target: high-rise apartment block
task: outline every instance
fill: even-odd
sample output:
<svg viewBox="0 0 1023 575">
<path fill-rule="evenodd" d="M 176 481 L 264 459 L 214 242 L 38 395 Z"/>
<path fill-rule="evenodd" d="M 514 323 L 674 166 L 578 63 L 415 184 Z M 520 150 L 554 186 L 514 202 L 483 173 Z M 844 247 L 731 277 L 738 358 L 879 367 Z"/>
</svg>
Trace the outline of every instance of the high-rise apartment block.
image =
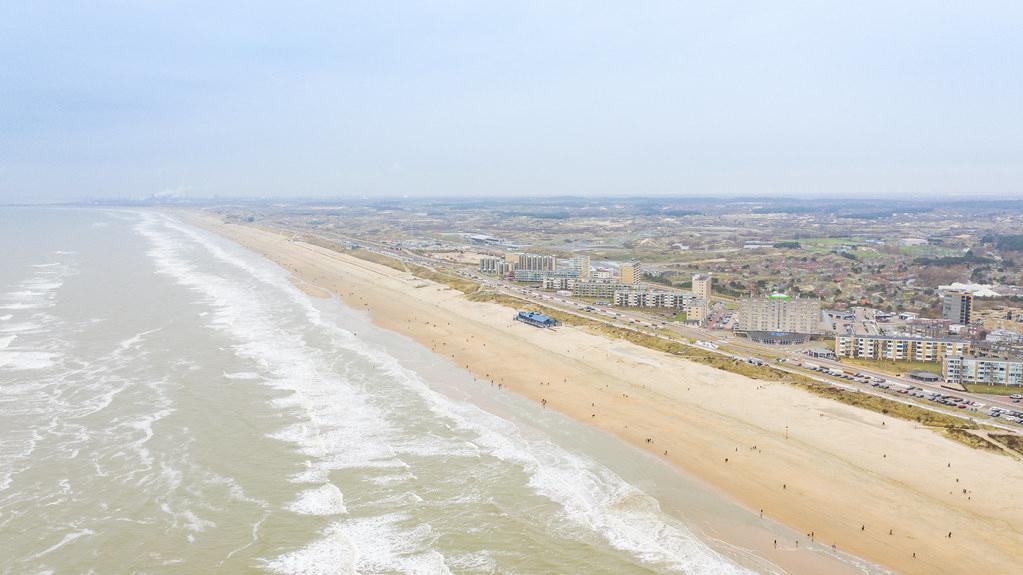
<svg viewBox="0 0 1023 575">
<path fill-rule="evenodd" d="M 567 276 L 571 276 L 583 280 L 589 279 L 591 275 L 591 268 L 590 257 L 586 255 L 579 255 L 566 260 L 560 260 L 561 271 Z"/>
<path fill-rule="evenodd" d="M 942 318 L 946 319 L 955 324 L 964 325 L 969 325 L 972 319 L 973 295 L 967 292 L 951 291 L 944 293 L 942 303 Z"/>
<path fill-rule="evenodd" d="M 741 300 L 739 321 L 740 329 L 750 332 L 767 332 L 794 333 L 812 335 L 821 334 L 821 308 L 819 299 L 809 298 L 794 298 L 781 294 L 775 294 L 767 297 L 750 297 Z"/>
<path fill-rule="evenodd" d="M 692 291 L 695 297 L 704 300 L 709 301 L 711 296 L 711 276 L 708 274 L 695 274 L 692 278 Z"/>
<path fill-rule="evenodd" d="M 535 254 L 524 253 L 518 255 L 516 267 L 517 270 L 534 271 L 555 271 L 557 268 L 557 260 L 556 256 Z"/>
<path fill-rule="evenodd" d="M 633 260 L 623 264 L 619 268 L 619 282 L 628 285 L 635 285 L 639 283 L 642 275 L 642 270 L 640 262 L 636 260 Z"/>
</svg>

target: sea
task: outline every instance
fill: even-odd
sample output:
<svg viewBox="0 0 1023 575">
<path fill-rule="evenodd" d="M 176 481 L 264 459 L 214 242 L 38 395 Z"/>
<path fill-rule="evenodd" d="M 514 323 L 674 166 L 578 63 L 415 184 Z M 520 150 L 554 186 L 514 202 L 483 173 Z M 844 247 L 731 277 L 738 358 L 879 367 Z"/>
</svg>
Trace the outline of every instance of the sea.
<svg viewBox="0 0 1023 575">
<path fill-rule="evenodd" d="M 184 223 L 172 214 L 151 210 L 80 208 L 0 208 L 0 523 L 0 573 L 261 573 L 276 574 L 419 573 L 683 573 L 704 574 L 781 573 L 781 568 L 713 533 L 707 517 L 744 527 L 758 519 L 709 488 L 605 434 L 484 383 L 409 339 L 372 326 L 367 315 L 337 299 L 313 298 L 296 287 L 282 268 L 230 241 Z"/>
</svg>

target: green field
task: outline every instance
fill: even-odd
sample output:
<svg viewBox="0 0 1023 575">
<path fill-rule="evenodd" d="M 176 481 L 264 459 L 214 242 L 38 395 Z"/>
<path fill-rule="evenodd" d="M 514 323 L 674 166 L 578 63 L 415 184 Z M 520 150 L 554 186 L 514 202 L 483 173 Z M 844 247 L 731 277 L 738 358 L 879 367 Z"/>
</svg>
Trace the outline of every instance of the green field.
<svg viewBox="0 0 1023 575">
<path fill-rule="evenodd" d="M 964 385 L 970 392 L 995 395 L 1002 395 L 1023 394 L 1023 387 L 1019 386 L 1000 386 L 986 385 L 964 384 Z"/>
<path fill-rule="evenodd" d="M 854 366 L 860 366 L 875 370 L 893 374 L 908 374 L 909 372 L 919 370 L 932 372 L 940 374 L 942 366 L 940 362 L 895 361 L 887 360 L 873 360 L 858 358 L 841 358 L 841 363 Z"/>
</svg>

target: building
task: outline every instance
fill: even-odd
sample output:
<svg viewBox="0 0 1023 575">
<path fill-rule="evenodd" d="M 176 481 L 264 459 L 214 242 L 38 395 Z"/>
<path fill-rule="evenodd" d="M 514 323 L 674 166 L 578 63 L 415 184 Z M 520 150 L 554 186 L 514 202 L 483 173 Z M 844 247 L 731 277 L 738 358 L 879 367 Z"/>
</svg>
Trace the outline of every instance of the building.
<svg viewBox="0 0 1023 575">
<path fill-rule="evenodd" d="M 682 304 L 682 309 L 686 314 L 686 321 L 690 323 L 698 323 L 700 326 L 705 324 L 710 314 L 710 309 L 709 300 L 700 298 L 694 296 L 689 298 Z"/>
<path fill-rule="evenodd" d="M 971 341 L 951 338 L 927 338 L 911 336 L 885 335 L 837 335 L 835 342 L 835 354 L 839 357 L 859 358 L 877 360 L 931 362 L 941 362 L 945 357 L 969 354 L 972 350 Z"/>
<path fill-rule="evenodd" d="M 635 288 L 615 290 L 612 303 L 616 306 L 623 307 L 642 307 L 655 308 L 682 309 L 690 305 L 694 299 L 692 295 L 684 292 L 650 291 Z"/>
<path fill-rule="evenodd" d="M 516 265 L 516 270 L 537 271 L 556 271 L 557 267 L 557 260 L 556 256 L 525 253 L 518 254 Z"/>
<path fill-rule="evenodd" d="M 542 282 L 550 272 L 547 272 L 539 270 L 535 270 L 515 269 L 513 272 L 513 279 L 518 282 Z"/>
<path fill-rule="evenodd" d="M 695 297 L 701 299 L 709 301 L 711 297 L 711 288 L 712 280 L 710 274 L 695 274 L 692 278 L 692 291 Z"/>
<path fill-rule="evenodd" d="M 746 332 L 748 336 L 760 333 L 791 334 L 816 335 L 822 333 L 821 324 L 821 307 L 819 299 L 809 298 L 792 298 L 783 294 L 774 294 L 767 297 L 757 297 L 745 298 L 740 301 L 739 322 L 739 329 Z"/>
<path fill-rule="evenodd" d="M 636 260 L 632 260 L 623 264 L 619 268 L 619 283 L 627 285 L 637 285 L 642 277 L 642 270 L 640 262 Z"/>
<path fill-rule="evenodd" d="M 482 256 L 479 261 L 479 272 L 487 274 L 492 274 L 496 273 L 497 263 L 504 263 L 502 258 L 491 256 Z"/>
<path fill-rule="evenodd" d="M 578 255 L 578 256 L 565 260 L 558 261 L 562 268 L 560 271 L 582 280 L 588 280 L 591 276 L 591 268 L 590 257 L 586 255 Z"/>
<path fill-rule="evenodd" d="M 507 262 L 505 258 L 492 256 L 482 256 L 480 260 L 479 270 L 481 273 L 495 275 L 506 276 L 510 274 L 512 270 L 512 265 Z"/>
<path fill-rule="evenodd" d="M 546 315 L 532 311 L 519 311 L 514 319 L 532 326 L 544 328 L 555 327 L 561 324 L 560 322 Z"/>
<path fill-rule="evenodd" d="M 972 319 L 973 297 L 972 293 L 961 291 L 950 291 L 943 294 L 942 307 L 942 318 L 948 320 L 954 324 L 965 325 L 969 325 Z"/>
<path fill-rule="evenodd" d="M 939 374 L 923 370 L 913 370 L 908 375 L 912 380 L 933 384 L 940 383 L 941 377 Z"/>
<path fill-rule="evenodd" d="M 908 321 L 907 326 L 912 334 L 929 338 L 941 338 L 949 336 L 950 332 L 950 321 L 947 319 L 934 319 L 916 318 Z"/>
<path fill-rule="evenodd" d="M 1001 386 L 1023 386 L 1023 359 L 1005 359 L 979 358 L 960 356 L 946 356 L 943 361 L 942 374 L 945 380 L 950 383 Z"/>
<path fill-rule="evenodd" d="M 586 281 L 578 280 L 573 283 L 571 288 L 574 296 L 579 297 L 597 298 L 610 301 L 616 292 L 630 289 L 634 286 L 610 281 L 596 281 L 592 280 Z"/>
<path fill-rule="evenodd" d="M 617 307 L 654 307 L 648 304 L 653 301 L 648 292 L 626 289 L 615 291 L 613 297 L 612 304 Z"/>
<path fill-rule="evenodd" d="M 545 290 L 573 290 L 576 280 L 565 276 L 556 276 L 546 275 L 541 281 L 541 287 Z"/>
</svg>

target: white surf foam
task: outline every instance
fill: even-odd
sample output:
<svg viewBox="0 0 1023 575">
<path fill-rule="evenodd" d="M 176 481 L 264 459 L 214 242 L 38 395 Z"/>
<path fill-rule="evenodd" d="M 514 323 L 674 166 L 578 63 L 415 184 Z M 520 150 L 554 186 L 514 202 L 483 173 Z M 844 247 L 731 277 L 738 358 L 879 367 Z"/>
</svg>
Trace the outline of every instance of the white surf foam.
<svg viewBox="0 0 1023 575">
<path fill-rule="evenodd" d="M 328 483 L 316 488 L 307 490 L 302 493 L 299 498 L 288 507 L 292 512 L 308 515 L 320 515 L 324 516 L 345 514 L 347 510 L 344 505 L 341 490 L 332 484 Z"/>
<path fill-rule="evenodd" d="M 663 514 L 656 500 L 631 485 L 603 466 L 567 451 L 548 441 L 537 441 L 524 438 L 517 426 L 467 403 L 455 402 L 429 388 L 415 374 L 405 373 L 404 380 L 428 402 L 437 415 L 453 420 L 460 428 L 475 431 L 479 444 L 491 455 L 520 466 L 529 476 L 529 484 L 535 491 L 562 506 L 565 519 L 578 528 L 600 535 L 614 548 L 627 552 L 646 562 L 675 570 L 714 574 L 749 572 L 713 550 L 681 523 Z M 403 368 L 394 365 L 394 371 L 401 372 Z"/>
<path fill-rule="evenodd" d="M 475 433 L 481 451 L 521 467 L 529 476 L 529 484 L 535 491 L 562 506 L 565 519 L 580 529 L 600 535 L 613 547 L 631 554 L 646 562 L 672 569 L 717 574 L 750 572 L 712 549 L 680 522 L 662 513 L 657 501 L 599 464 L 569 452 L 549 442 L 526 439 L 516 425 L 468 403 L 453 400 L 433 390 L 414 372 L 405 368 L 390 354 L 353 337 L 349 333 L 323 321 L 319 314 L 310 314 L 309 320 L 335 330 L 338 343 L 372 360 L 394 380 L 399 381 L 422 398 L 435 414 L 454 423 L 457 428 Z"/>
<path fill-rule="evenodd" d="M 399 524 L 409 519 L 401 513 L 368 518 L 361 518 L 333 524 L 326 531 L 324 537 L 297 551 L 287 553 L 267 562 L 266 567 L 272 571 L 285 574 L 386 573 L 404 573 L 416 575 L 451 575 L 442 555 L 429 549 L 433 536 L 428 526 L 421 526 L 410 531 Z"/>
<path fill-rule="evenodd" d="M 43 324 L 35 323 L 23 322 L 21 323 L 9 324 L 0 328 L 0 333 L 15 333 L 32 332 L 40 330 L 44 328 Z"/>
<path fill-rule="evenodd" d="M 448 565 L 457 573 L 496 573 L 498 566 L 492 555 L 486 550 L 476 552 L 468 553 L 447 558 Z"/>
<path fill-rule="evenodd" d="M 239 268 L 257 280 L 288 290 L 294 287 L 273 270 L 253 266 L 205 238 L 162 217 L 146 214 L 136 229 L 154 245 L 150 253 L 159 270 L 202 296 L 210 306 L 210 327 L 229 333 L 237 342 L 235 353 L 257 363 L 267 385 L 289 393 L 273 404 L 303 416 L 301 420 L 270 435 L 293 444 L 309 458 L 306 471 L 294 477 L 293 481 L 325 483 L 329 472 L 337 469 L 406 467 L 393 450 L 393 431 L 384 415 L 367 401 L 365 393 L 343 380 L 321 351 L 309 345 L 298 333 L 286 331 L 274 317 L 273 308 L 281 295 L 237 281 L 198 270 L 188 259 L 179 234 L 183 234 L 219 259 Z M 301 573 L 336 572 L 339 564 L 355 565 L 356 547 L 340 531 L 328 531 L 325 537 L 297 551 L 287 553 L 267 562 L 267 567 L 275 571 Z M 360 564 L 401 566 L 395 571 L 445 573 L 442 555 L 425 548 L 407 556 L 396 556 L 406 548 L 383 543 L 413 541 L 414 530 L 386 523 L 394 531 L 386 538 L 366 539 L 367 548 L 359 550 Z M 334 512 L 342 510 L 344 498 L 336 486 L 321 487 L 304 492 L 292 510 Z M 421 571 L 417 565 L 441 566 Z"/>
<path fill-rule="evenodd" d="M 14 311 L 17 310 L 21 310 L 38 309 L 44 307 L 44 303 L 28 303 L 20 302 L 18 303 L 12 303 L 8 304 L 0 305 L 0 309 L 10 310 Z"/>
<path fill-rule="evenodd" d="M 84 529 L 65 534 L 60 541 L 45 549 L 37 553 L 27 557 L 24 561 L 31 561 L 45 556 L 65 546 L 70 544 L 79 539 L 90 536 L 95 535 L 95 531 L 88 529 Z"/>
<path fill-rule="evenodd" d="M 356 575 L 357 550 L 352 542 L 334 525 L 325 532 L 324 537 L 301 549 L 281 555 L 265 563 L 265 567 L 271 571 L 283 574 L 322 575 Z"/>
<path fill-rule="evenodd" d="M 328 331 L 336 344 L 369 359 L 382 371 L 417 394 L 436 415 L 478 438 L 474 442 L 483 452 L 521 467 L 528 475 L 530 488 L 561 506 L 565 521 L 583 532 L 601 535 L 611 546 L 651 564 L 675 570 L 712 574 L 749 572 L 711 549 L 682 524 L 662 513 L 656 501 L 605 468 L 545 441 L 526 440 L 515 425 L 465 402 L 457 402 L 430 389 L 415 373 L 402 367 L 394 357 L 355 338 L 352 333 L 326 321 L 306 295 L 292 285 L 282 271 L 272 266 L 253 264 L 226 250 L 209 237 L 174 222 L 165 227 L 187 235 L 217 258 L 236 267 L 285 294 L 304 309 L 309 322 Z M 292 392 L 279 405 L 301 409 L 311 417 L 309 423 L 292 425 L 275 436 L 294 443 L 312 459 L 304 479 L 324 481 L 324 470 L 356 466 L 367 467 L 396 461 L 385 417 L 362 399 L 361 394 L 332 375 L 327 369 L 311 367 L 310 350 L 305 343 L 263 321 L 267 314 L 250 290 L 240 289 L 219 277 L 200 274 L 179 258 L 175 246 L 157 226 L 157 220 L 151 218 L 138 228 L 157 245 L 152 253 L 163 271 L 208 297 L 214 303 L 214 325 L 244 340 L 238 351 L 280 374 L 272 385 Z M 388 545 L 387 527 L 400 531 L 397 520 L 373 524 L 377 517 L 364 524 L 345 522 L 328 532 L 325 538 L 299 551 L 281 556 L 267 564 L 271 569 L 283 572 L 316 572 L 321 561 L 346 561 L 352 557 L 352 545 L 362 553 L 381 553 L 379 560 L 363 554 L 355 561 L 360 568 L 404 571 L 393 567 L 405 559 L 405 551 Z M 429 572 L 447 572 L 442 556 L 436 565 L 421 557 Z M 343 394 L 345 410 L 336 409 L 339 394 Z M 437 451 L 418 451 L 423 454 L 436 455 Z M 284 375 L 285 367 L 296 372 Z M 371 547 L 364 550 L 361 540 Z"/>
<path fill-rule="evenodd" d="M 33 351 L 26 351 L 4 350 L 0 352 L 0 368 L 15 371 L 37 370 L 49 368 L 54 365 L 59 355 L 54 353 Z"/>
<path fill-rule="evenodd" d="M 115 354 L 118 355 L 130 351 L 138 349 L 148 335 L 159 332 L 161 328 L 152 329 L 143 331 L 123 340 L 118 343 Z"/>
<path fill-rule="evenodd" d="M 223 378 L 231 380 L 256 380 L 261 378 L 260 374 L 253 372 L 235 372 L 231 373 L 223 372 Z"/>
</svg>

